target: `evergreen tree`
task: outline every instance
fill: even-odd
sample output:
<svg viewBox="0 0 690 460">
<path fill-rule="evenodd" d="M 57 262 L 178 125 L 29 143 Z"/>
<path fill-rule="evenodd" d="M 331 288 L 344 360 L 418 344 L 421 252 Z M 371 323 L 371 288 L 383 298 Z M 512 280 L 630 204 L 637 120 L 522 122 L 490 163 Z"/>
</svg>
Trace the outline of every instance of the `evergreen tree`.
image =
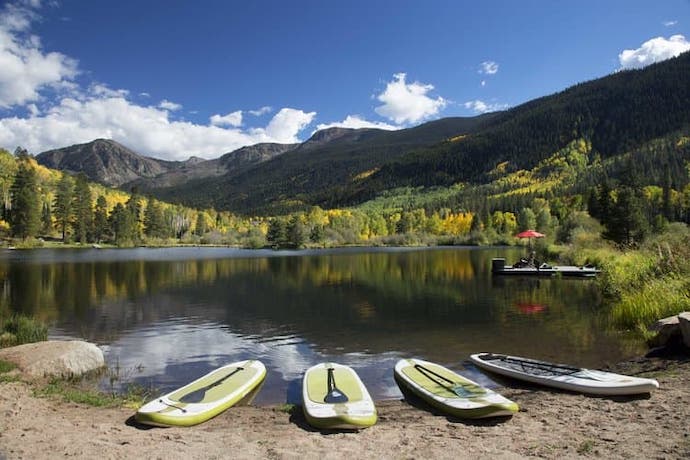
<svg viewBox="0 0 690 460">
<path fill-rule="evenodd" d="M 41 233 L 45 235 L 50 235 L 52 231 L 52 219 L 50 205 L 47 201 L 43 202 L 41 217 Z"/>
<path fill-rule="evenodd" d="M 77 177 L 74 192 L 74 219 L 73 223 L 75 238 L 79 243 L 85 243 L 92 240 L 93 230 L 93 217 L 92 196 L 86 175 L 81 172 Z"/>
<path fill-rule="evenodd" d="M 201 210 L 197 214 L 195 229 L 194 234 L 198 236 L 202 236 L 208 232 L 208 225 L 204 214 Z"/>
<path fill-rule="evenodd" d="M 125 207 L 129 213 L 129 223 L 132 225 L 129 229 L 132 242 L 138 242 L 141 238 L 141 225 L 143 218 L 143 208 L 140 196 L 136 194 L 136 190 L 133 190 L 132 194 L 125 205 Z"/>
<path fill-rule="evenodd" d="M 273 218 L 269 223 L 269 225 L 266 237 L 268 244 L 275 249 L 283 247 L 286 245 L 287 237 L 287 231 L 285 223 L 282 219 L 277 218 Z"/>
<path fill-rule="evenodd" d="M 293 248 L 299 248 L 303 247 L 306 241 L 307 237 L 307 231 L 305 226 L 298 215 L 294 215 L 289 221 L 286 229 L 288 245 Z"/>
<path fill-rule="evenodd" d="M 18 167 L 11 190 L 11 209 L 10 218 L 11 236 L 18 237 L 24 239 L 35 236 L 39 230 L 41 213 L 36 173 L 34 169 L 27 160 L 22 158 L 19 162 Z"/>
<path fill-rule="evenodd" d="M 153 238 L 163 238 L 167 237 L 166 227 L 162 210 L 158 202 L 153 197 L 149 197 L 144 218 L 144 231 L 147 236 Z"/>
<path fill-rule="evenodd" d="M 635 192 L 635 190 L 629 187 L 623 187 L 618 192 L 618 197 L 611 210 L 610 215 L 605 225 L 606 231 L 603 236 L 621 245 L 628 246 L 636 245 L 642 242 L 648 230 L 648 224 L 645 218 L 640 197 Z"/>
<path fill-rule="evenodd" d="M 63 242 L 66 242 L 68 225 L 69 225 L 72 218 L 73 198 L 74 187 L 72 177 L 65 173 L 64 172 L 57 186 L 54 204 L 54 209 L 56 224 L 61 233 Z"/>
<path fill-rule="evenodd" d="M 107 212 L 107 203 L 105 198 L 103 195 L 99 195 L 97 199 L 94 214 L 94 223 L 93 225 L 94 231 L 93 235 L 94 241 L 99 242 L 103 241 L 109 233 L 109 228 Z"/>
<path fill-rule="evenodd" d="M 131 244 L 136 242 L 138 236 L 136 228 L 138 224 L 131 211 L 120 203 L 118 203 L 114 208 L 110 215 L 110 223 L 112 230 L 115 243 L 119 245 Z"/>
</svg>

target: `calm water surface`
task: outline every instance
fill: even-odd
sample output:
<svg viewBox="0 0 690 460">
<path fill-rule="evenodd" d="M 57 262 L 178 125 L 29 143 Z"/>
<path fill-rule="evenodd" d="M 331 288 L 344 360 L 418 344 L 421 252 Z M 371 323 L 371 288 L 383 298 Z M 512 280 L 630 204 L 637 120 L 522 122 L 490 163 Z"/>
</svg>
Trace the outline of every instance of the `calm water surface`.
<svg viewBox="0 0 690 460">
<path fill-rule="evenodd" d="M 267 381 L 254 403 L 267 404 L 299 401 L 302 374 L 307 367 L 327 359 L 355 367 L 376 400 L 401 396 L 391 376 L 394 364 L 399 358 L 414 356 L 442 363 L 491 387 L 494 383 L 465 360 L 471 353 L 483 351 L 502 352 L 595 367 L 613 363 L 639 353 L 643 346 L 609 329 L 594 281 L 585 280 L 512 278 L 506 279 L 490 276 L 491 257 L 519 258 L 520 250 L 497 248 L 374 249 L 370 248 L 311 251 L 265 251 L 216 248 L 140 249 L 127 250 L 83 249 L 16 251 L 0 250 L 0 311 L 22 312 L 39 317 L 50 324 L 50 338 L 81 338 L 102 345 L 109 367 L 120 369 L 118 385 L 135 382 L 163 392 L 177 387 L 221 365 L 250 357 L 262 360 L 268 369 Z"/>
</svg>

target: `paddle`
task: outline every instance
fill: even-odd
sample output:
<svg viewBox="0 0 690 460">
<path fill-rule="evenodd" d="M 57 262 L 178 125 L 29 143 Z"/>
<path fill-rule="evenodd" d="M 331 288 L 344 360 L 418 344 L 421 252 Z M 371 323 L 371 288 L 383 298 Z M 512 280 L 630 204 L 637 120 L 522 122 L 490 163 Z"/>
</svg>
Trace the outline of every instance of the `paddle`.
<svg viewBox="0 0 690 460">
<path fill-rule="evenodd" d="M 179 400 L 185 403 L 198 403 L 204 400 L 207 391 L 219 385 L 229 378 L 234 375 L 240 371 L 245 369 L 241 367 L 239 367 L 227 375 L 220 379 L 215 382 L 198 389 L 181 397 Z"/>
<path fill-rule="evenodd" d="M 490 360 L 497 360 L 509 363 L 518 364 L 526 371 L 525 367 L 529 367 L 535 369 L 550 370 L 555 373 L 559 373 L 566 375 L 584 370 L 583 369 L 567 365 L 542 362 L 525 360 L 517 358 L 512 358 L 508 356 L 504 355 L 490 353 L 488 354 L 479 356 L 483 359 Z"/>
<path fill-rule="evenodd" d="M 324 398 L 324 402 L 331 404 L 348 402 L 349 398 L 340 390 L 336 386 L 334 375 L 334 368 L 327 368 L 327 386 L 328 392 Z"/>
<path fill-rule="evenodd" d="M 415 364 L 414 367 L 423 375 L 444 388 L 454 393 L 461 398 L 466 398 L 480 395 L 484 393 L 483 391 L 474 391 L 463 386 L 419 364 Z M 431 375 L 441 379 L 452 386 L 445 385 L 432 377 Z"/>
</svg>

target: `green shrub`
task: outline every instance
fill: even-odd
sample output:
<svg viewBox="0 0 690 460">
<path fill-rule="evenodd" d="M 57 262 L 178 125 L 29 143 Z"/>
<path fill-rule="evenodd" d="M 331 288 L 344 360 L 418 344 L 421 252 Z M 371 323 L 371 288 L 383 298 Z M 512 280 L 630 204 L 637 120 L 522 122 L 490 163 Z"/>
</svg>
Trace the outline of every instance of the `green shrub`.
<svg viewBox="0 0 690 460">
<path fill-rule="evenodd" d="M 46 325 L 32 318 L 22 315 L 13 315 L 10 318 L 0 322 L 0 348 L 47 340 L 48 330 Z"/>
</svg>

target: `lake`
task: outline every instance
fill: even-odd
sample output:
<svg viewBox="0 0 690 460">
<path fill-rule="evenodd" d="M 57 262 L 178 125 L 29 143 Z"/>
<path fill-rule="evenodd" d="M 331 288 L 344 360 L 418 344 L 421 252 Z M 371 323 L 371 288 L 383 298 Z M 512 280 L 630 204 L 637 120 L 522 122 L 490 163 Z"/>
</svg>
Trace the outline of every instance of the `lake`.
<svg viewBox="0 0 690 460">
<path fill-rule="evenodd" d="M 91 341 L 102 347 L 108 364 L 118 379 L 103 379 L 104 389 L 118 389 L 131 382 L 162 391 L 173 389 L 223 364 L 252 357 L 263 361 L 269 372 L 255 404 L 299 403 L 302 372 L 317 362 L 334 361 L 354 367 L 376 400 L 401 397 L 391 372 L 397 359 L 412 356 L 439 362 L 491 387 L 496 384 L 466 361 L 470 353 L 486 351 L 509 353 L 597 368 L 643 353 L 644 345 L 610 328 L 595 281 L 578 279 L 499 278 L 491 276 L 491 258 L 501 256 L 512 262 L 521 256 L 520 248 L 355 248 L 324 250 L 282 251 L 192 247 L 182 248 L 0 250 L 0 311 L 30 314 L 50 324 L 49 338 L 75 338 Z"/>
</svg>

